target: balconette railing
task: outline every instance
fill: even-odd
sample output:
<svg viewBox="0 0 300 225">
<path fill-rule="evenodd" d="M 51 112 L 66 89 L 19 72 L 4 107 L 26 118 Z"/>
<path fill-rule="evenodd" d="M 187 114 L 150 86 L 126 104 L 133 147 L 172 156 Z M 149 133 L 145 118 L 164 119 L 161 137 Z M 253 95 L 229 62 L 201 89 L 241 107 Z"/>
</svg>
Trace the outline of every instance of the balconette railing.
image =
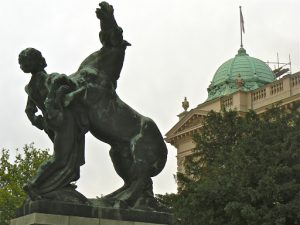
<svg viewBox="0 0 300 225">
<path fill-rule="evenodd" d="M 252 101 L 255 101 L 253 102 L 266 98 L 266 88 L 261 89 L 257 90 L 252 93 Z"/>
<path fill-rule="evenodd" d="M 294 87 L 298 85 L 300 85 L 300 74 L 295 74 L 295 75 L 291 77 L 291 86 Z"/>
<path fill-rule="evenodd" d="M 276 83 L 271 85 L 270 88 L 270 95 L 274 95 L 282 91 L 283 91 L 283 81 L 279 81 L 281 82 L 276 82 Z"/>
</svg>

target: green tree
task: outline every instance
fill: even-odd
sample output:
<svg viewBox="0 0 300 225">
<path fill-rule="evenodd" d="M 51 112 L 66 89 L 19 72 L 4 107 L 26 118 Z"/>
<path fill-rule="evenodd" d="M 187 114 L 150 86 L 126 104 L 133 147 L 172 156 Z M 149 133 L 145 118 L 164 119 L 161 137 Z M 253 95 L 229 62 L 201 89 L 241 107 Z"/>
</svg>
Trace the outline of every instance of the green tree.
<svg viewBox="0 0 300 225">
<path fill-rule="evenodd" d="M 10 156 L 10 151 L 6 149 L 2 149 L 2 152 L 0 160 L 0 224 L 5 225 L 9 224 L 9 220 L 13 218 L 15 214 L 16 209 L 21 206 L 25 199 L 27 195 L 23 192 L 22 188 L 27 181 L 35 174 L 40 164 L 44 161 L 50 157 L 48 150 L 43 150 L 35 148 L 33 144 L 23 146 L 23 151 L 22 155 L 17 149 L 15 160 L 11 163 Z"/>
<path fill-rule="evenodd" d="M 201 132 L 194 138 L 197 145 L 193 155 L 186 160 L 185 167 L 185 174 L 178 174 L 179 186 L 178 194 L 160 197 L 161 201 L 171 206 L 178 220 L 178 224 L 191 225 L 291 225 L 300 224 L 300 119 L 299 104 L 288 109 L 272 108 L 262 115 L 257 115 L 253 112 L 249 112 L 242 116 L 234 111 L 218 113 L 212 112 L 205 118 Z"/>
</svg>

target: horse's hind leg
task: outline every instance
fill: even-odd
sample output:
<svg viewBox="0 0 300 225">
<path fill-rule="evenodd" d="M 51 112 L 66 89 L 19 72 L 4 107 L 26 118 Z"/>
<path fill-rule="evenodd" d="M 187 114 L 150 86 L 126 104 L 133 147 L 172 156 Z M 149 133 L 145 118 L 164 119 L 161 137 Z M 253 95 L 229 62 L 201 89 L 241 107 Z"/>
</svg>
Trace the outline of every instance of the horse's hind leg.
<svg viewBox="0 0 300 225">
<path fill-rule="evenodd" d="M 147 118 L 143 118 L 142 122 L 142 126 L 139 134 L 132 138 L 130 147 L 131 149 L 131 153 L 133 158 L 133 162 L 131 166 L 130 175 L 132 178 L 131 186 L 116 196 L 121 202 L 126 202 L 129 206 L 138 209 L 151 210 L 160 209 L 158 203 L 154 197 L 152 181 L 151 177 L 157 175 L 161 171 L 165 164 L 167 155 L 167 149 L 161 134 L 158 129 L 156 125 L 151 119 Z"/>
<path fill-rule="evenodd" d="M 147 210 L 153 206 L 153 203 L 149 202 L 153 200 L 153 190 L 152 181 L 151 177 L 147 176 L 147 172 L 148 168 L 147 162 L 141 161 L 136 161 L 131 165 L 132 177 L 128 186 L 114 196 L 115 200 L 114 207 L 119 208 L 130 208 L 143 209 Z"/>
<path fill-rule="evenodd" d="M 118 208 L 141 208 L 140 206 L 148 205 L 150 204 L 145 202 L 153 198 L 152 183 L 151 177 L 148 174 L 149 166 L 147 162 L 143 160 L 134 160 L 132 153 L 132 146 L 125 144 L 117 144 L 111 146 L 110 154 L 114 167 L 118 175 L 124 180 L 124 184 L 122 187 L 108 195 L 104 196 L 102 203 L 107 206 Z"/>
<path fill-rule="evenodd" d="M 140 132 L 135 135 L 130 141 L 125 143 L 123 142 L 113 143 L 110 151 L 110 155 L 115 169 L 117 173 L 124 181 L 124 186 L 112 193 L 104 197 L 103 199 L 106 205 L 118 208 L 133 208 L 147 210 L 154 210 L 160 208 L 154 197 L 152 181 L 151 177 L 157 175 L 162 169 L 166 161 L 167 151 L 163 138 L 154 122 L 147 118 L 143 118 Z"/>
<path fill-rule="evenodd" d="M 109 153 L 114 166 L 114 168 L 118 175 L 123 179 L 124 183 L 124 185 L 120 188 L 110 194 L 105 196 L 105 198 L 113 198 L 118 194 L 130 186 L 132 178 L 131 173 L 132 173 L 131 169 L 133 161 L 132 155 L 131 152 L 129 145 L 125 143 L 120 143 L 122 144 L 116 144 L 112 145 Z"/>
</svg>

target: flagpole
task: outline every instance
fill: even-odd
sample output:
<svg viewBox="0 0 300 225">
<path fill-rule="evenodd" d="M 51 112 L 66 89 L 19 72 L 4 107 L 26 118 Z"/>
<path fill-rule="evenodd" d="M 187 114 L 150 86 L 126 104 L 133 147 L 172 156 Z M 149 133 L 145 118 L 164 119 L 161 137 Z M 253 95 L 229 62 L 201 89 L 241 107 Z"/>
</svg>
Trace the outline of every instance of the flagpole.
<svg viewBox="0 0 300 225">
<path fill-rule="evenodd" d="M 241 49 L 243 46 L 243 40 L 242 27 L 242 22 L 241 18 L 242 12 L 242 6 L 240 6 L 240 26 L 241 40 Z"/>
<path fill-rule="evenodd" d="M 241 6 L 239 6 L 240 12 L 240 32 L 241 44 L 241 48 L 243 48 L 243 44 L 242 33 L 245 33 L 244 22 L 242 11 Z"/>
</svg>

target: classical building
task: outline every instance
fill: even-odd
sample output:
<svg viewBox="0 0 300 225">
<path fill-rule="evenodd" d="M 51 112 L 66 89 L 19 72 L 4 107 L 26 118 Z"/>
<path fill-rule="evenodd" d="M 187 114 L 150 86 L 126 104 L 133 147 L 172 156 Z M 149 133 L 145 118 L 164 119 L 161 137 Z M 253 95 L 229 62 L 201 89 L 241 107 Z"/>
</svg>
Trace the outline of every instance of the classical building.
<svg viewBox="0 0 300 225">
<path fill-rule="evenodd" d="M 177 151 L 177 163 L 179 172 L 183 172 L 183 162 L 185 157 L 190 154 L 195 147 L 193 140 L 193 135 L 198 132 L 201 126 L 203 118 L 212 110 L 217 111 L 233 109 L 241 113 L 251 110 L 261 113 L 274 104 L 287 105 L 295 101 L 300 100 L 300 72 L 289 74 L 277 79 L 273 72 L 267 64 L 259 59 L 249 56 L 244 48 L 241 47 L 235 57 L 230 59 L 221 65 L 217 70 L 208 89 L 208 96 L 207 100 L 196 107 L 188 111 L 188 103 L 186 99 L 183 103 L 184 112 L 178 115 L 179 120 L 166 135 L 166 141 L 176 147 Z"/>
</svg>

